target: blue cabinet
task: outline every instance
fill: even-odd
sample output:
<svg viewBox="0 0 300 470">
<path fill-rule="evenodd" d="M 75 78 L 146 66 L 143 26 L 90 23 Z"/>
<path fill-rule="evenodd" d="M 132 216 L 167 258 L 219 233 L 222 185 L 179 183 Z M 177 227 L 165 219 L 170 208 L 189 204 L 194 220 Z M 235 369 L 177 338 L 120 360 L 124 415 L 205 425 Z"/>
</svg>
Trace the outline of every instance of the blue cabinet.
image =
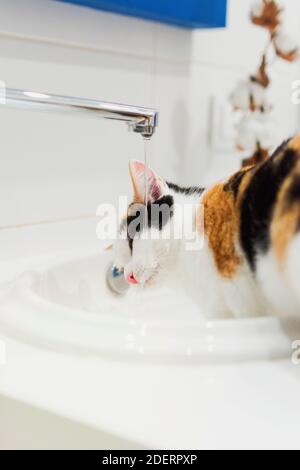
<svg viewBox="0 0 300 470">
<path fill-rule="evenodd" d="M 226 24 L 226 16 L 227 0 L 59 0 L 65 2 L 93 8 L 117 13 L 161 22 L 189 28 L 211 28 L 224 27 Z"/>
</svg>

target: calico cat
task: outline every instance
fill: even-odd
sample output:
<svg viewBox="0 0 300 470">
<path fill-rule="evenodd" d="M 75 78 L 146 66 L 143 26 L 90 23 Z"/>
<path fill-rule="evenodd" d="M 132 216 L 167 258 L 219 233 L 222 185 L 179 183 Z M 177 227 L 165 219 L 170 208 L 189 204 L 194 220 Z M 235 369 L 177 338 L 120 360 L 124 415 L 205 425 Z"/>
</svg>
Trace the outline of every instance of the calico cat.
<svg viewBox="0 0 300 470">
<path fill-rule="evenodd" d="M 123 235 L 115 244 L 115 260 L 118 267 L 123 269 L 128 283 L 145 286 L 160 283 L 164 279 L 169 282 L 176 282 L 184 286 L 200 305 L 208 318 L 246 317 L 270 314 L 285 315 L 300 315 L 300 135 L 281 145 L 269 159 L 257 165 L 245 167 L 228 179 L 208 188 L 183 188 L 163 180 L 140 162 L 130 162 L 130 173 L 134 194 L 134 205 L 129 206 L 127 216 L 121 224 L 120 231 Z M 182 206 L 191 205 L 190 222 L 198 237 L 203 239 L 202 247 L 196 250 L 187 249 L 187 237 L 177 238 L 173 234 L 183 225 Z M 146 176 L 148 183 L 148 224 L 139 224 L 130 234 L 129 227 L 136 217 L 131 208 L 145 206 L 144 185 Z M 169 209 L 165 217 L 151 217 L 152 209 L 163 205 Z M 141 235 L 147 230 L 147 238 Z M 172 234 L 164 238 L 163 233 Z"/>
</svg>

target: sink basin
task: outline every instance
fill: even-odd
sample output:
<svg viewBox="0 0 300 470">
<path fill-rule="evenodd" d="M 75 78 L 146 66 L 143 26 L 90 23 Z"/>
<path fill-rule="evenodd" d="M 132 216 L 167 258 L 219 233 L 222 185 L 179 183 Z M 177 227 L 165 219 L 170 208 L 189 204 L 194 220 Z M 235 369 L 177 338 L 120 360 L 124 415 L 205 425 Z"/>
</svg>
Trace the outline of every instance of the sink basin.
<svg viewBox="0 0 300 470">
<path fill-rule="evenodd" d="M 202 311 L 183 292 L 174 294 L 172 287 L 164 287 L 147 289 L 131 288 L 125 296 L 114 296 L 107 287 L 105 280 L 106 269 L 111 260 L 111 253 L 90 252 L 83 255 L 66 259 L 40 267 L 34 271 L 26 272 L 12 282 L 0 285 L 0 328 L 5 334 L 26 343 L 53 350 L 88 355 L 97 355 L 138 360 L 177 362 L 214 362 L 264 360 L 291 357 L 291 338 L 285 333 L 279 320 L 271 317 L 253 318 L 242 320 L 206 321 Z"/>
</svg>

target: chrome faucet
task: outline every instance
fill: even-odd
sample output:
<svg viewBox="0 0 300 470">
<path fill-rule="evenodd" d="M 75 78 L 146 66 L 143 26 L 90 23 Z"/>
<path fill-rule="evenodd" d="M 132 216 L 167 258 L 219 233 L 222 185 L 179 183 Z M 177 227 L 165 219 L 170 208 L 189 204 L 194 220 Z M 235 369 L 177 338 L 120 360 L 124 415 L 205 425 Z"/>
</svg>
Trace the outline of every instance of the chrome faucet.
<svg viewBox="0 0 300 470">
<path fill-rule="evenodd" d="M 68 114 L 75 114 L 90 117 L 101 118 L 126 122 L 131 130 L 140 134 L 146 139 L 150 139 L 153 135 L 158 124 L 158 112 L 152 109 L 88 99 L 69 97 L 43 93 L 27 90 L 20 90 L 7 88 L 1 91 L 1 104 L 16 108 L 27 109 Z M 112 263 L 107 270 L 106 278 L 107 284 L 112 292 L 120 295 L 124 294 L 130 288 L 124 277 L 124 272 L 120 270 Z"/>
<path fill-rule="evenodd" d="M 128 123 L 130 129 L 140 134 L 145 138 L 151 138 L 154 133 L 158 123 L 158 112 L 152 109 L 88 99 L 56 95 L 27 90 L 21 90 L 6 88 L 1 93 L 3 105 L 7 105 L 16 108 L 23 108 L 42 111 L 64 113 L 75 114 L 92 117 L 121 121 Z"/>
</svg>

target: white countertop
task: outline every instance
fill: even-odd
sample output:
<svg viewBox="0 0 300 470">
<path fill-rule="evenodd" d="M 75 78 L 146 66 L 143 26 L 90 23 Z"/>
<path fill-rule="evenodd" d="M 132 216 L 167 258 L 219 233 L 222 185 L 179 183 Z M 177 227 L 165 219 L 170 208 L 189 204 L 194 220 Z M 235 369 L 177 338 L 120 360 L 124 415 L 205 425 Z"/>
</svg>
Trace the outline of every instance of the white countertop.
<svg viewBox="0 0 300 470">
<path fill-rule="evenodd" d="M 132 441 L 145 448 L 192 449 L 223 448 L 299 448 L 299 432 L 300 412 L 299 408 L 300 368 L 287 361 L 268 363 L 264 362 L 234 365 L 196 366 L 174 366 L 139 363 L 117 362 L 98 359 L 68 356 L 26 346 L 1 336 L 6 345 L 7 363 L 0 367 L 0 393 L 38 407 L 95 427 L 101 430 Z"/>
</svg>

